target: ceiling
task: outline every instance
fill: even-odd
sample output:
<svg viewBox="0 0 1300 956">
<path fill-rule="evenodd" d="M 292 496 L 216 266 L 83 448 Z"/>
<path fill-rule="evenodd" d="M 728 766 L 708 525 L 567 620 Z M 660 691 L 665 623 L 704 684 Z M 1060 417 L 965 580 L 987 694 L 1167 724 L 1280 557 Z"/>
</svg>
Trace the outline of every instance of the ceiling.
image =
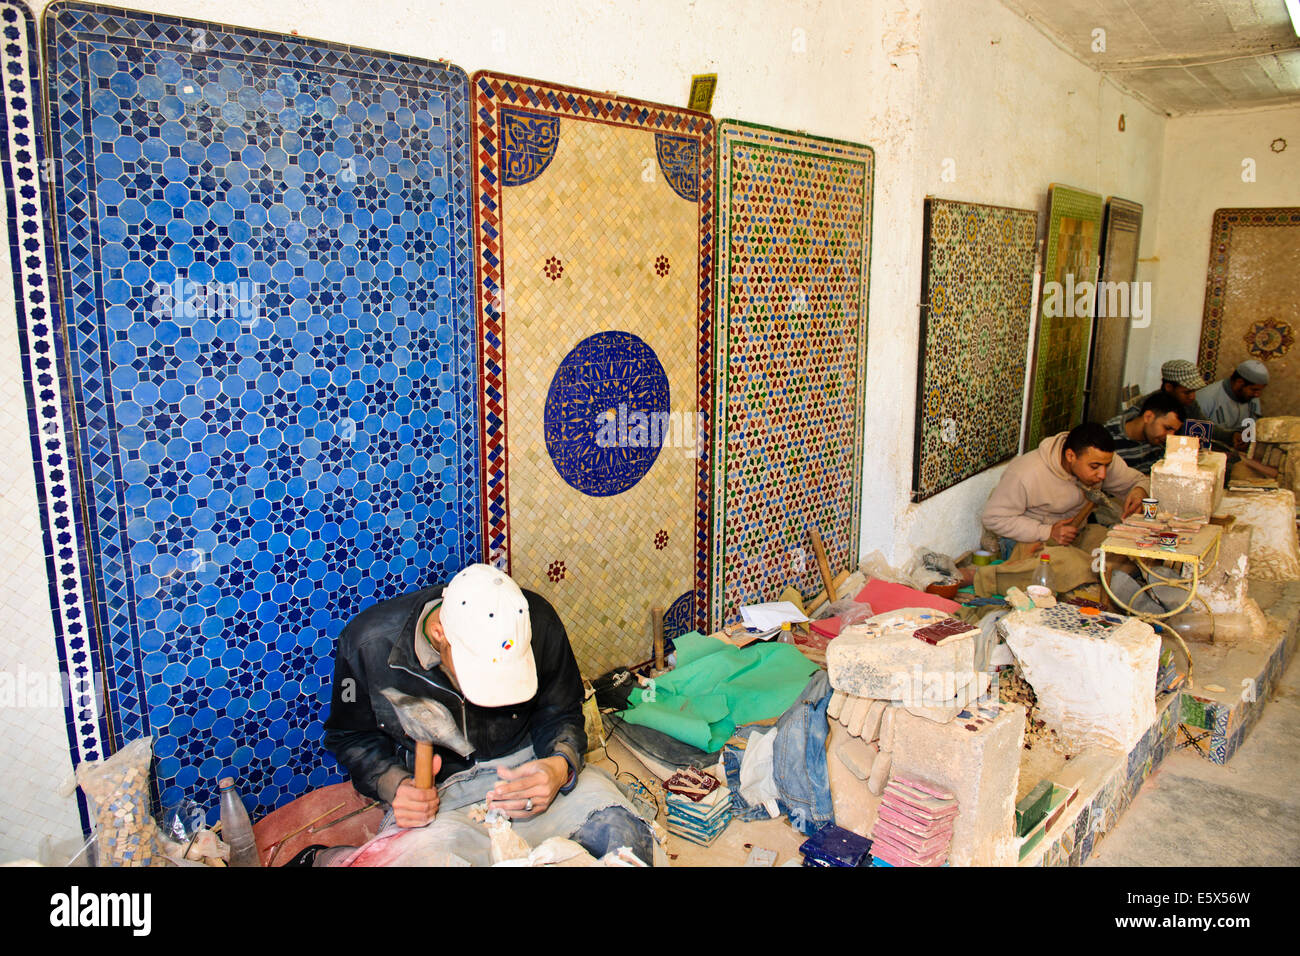
<svg viewBox="0 0 1300 956">
<path fill-rule="evenodd" d="M 1172 115 L 1196 112 L 1300 103 L 1300 36 L 1296 35 L 1283 0 L 1002 0 L 1005 6 L 1021 15 L 1080 59 L 1158 109 Z M 1099 39 L 1104 39 L 1104 50 L 1093 50 Z M 1104 30 L 1104 38 L 1093 36 L 1098 29 Z"/>
</svg>

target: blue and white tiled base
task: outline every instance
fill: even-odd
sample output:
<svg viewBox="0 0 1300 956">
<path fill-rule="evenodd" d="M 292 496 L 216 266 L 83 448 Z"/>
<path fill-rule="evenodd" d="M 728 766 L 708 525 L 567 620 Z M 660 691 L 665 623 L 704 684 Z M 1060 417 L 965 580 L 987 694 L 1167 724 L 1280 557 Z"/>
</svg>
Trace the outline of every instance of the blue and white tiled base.
<svg viewBox="0 0 1300 956">
<path fill-rule="evenodd" d="M 1235 698 L 1227 703 L 1198 695 L 1195 689 L 1183 690 L 1177 747 L 1193 752 L 1212 763 L 1223 765 L 1231 759 L 1261 716 L 1268 699 L 1295 652 L 1298 638 L 1296 624 L 1293 620 L 1283 639 L 1274 647 L 1260 671 L 1246 678 L 1244 687 L 1229 687 Z"/>
<path fill-rule="evenodd" d="M 1074 758 L 1096 760 L 1096 768 L 1078 795 L 1047 834 L 1047 840 L 1028 855 L 1021 865 L 1036 866 L 1080 865 L 1090 857 L 1098 840 L 1113 827 L 1150 775 L 1176 750 L 1189 748 L 1219 765 L 1230 759 L 1259 720 L 1268 699 L 1293 656 L 1300 637 L 1300 624 L 1294 612 L 1300 600 L 1300 584 L 1285 585 L 1278 603 L 1265 611 L 1274 616 L 1283 613 L 1284 626 L 1254 682 L 1254 693 L 1243 696 L 1230 705 L 1198 698 L 1194 690 L 1181 689 L 1157 699 L 1157 719 L 1134 748 L 1127 753 Z M 1204 745 L 1187 742 L 1194 733 Z"/>
<path fill-rule="evenodd" d="M 1157 719 L 1128 754 L 1103 755 L 1107 768 L 1102 772 L 1100 785 L 1095 777 L 1084 782 L 1079 792 L 1046 835 L 1047 839 L 1021 862 L 1020 866 L 1076 866 L 1088 859 L 1101 836 L 1112 828 L 1150 775 L 1173 751 L 1180 695 L 1176 692 L 1157 699 Z"/>
</svg>

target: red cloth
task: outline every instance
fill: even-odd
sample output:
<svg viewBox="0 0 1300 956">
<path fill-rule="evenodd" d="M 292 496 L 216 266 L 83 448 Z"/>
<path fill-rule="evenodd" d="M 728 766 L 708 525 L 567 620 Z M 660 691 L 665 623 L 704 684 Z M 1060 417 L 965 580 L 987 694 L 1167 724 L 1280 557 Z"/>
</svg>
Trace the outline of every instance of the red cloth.
<svg viewBox="0 0 1300 956">
<path fill-rule="evenodd" d="M 865 587 L 856 597 L 855 601 L 869 603 L 876 615 L 899 609 L 911 607 L 929 608 L 951 614 L 960 609 L 961 605 L 953 601 L 906 586 L 872 579 L 868 581 Z"/>
</svg>

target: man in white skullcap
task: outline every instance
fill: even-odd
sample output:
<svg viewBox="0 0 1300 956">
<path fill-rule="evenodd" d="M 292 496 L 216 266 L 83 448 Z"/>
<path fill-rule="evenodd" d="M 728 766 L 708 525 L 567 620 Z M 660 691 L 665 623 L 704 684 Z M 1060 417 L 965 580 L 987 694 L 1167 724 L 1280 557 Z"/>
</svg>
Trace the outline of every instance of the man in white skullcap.
<svg viewBox="0 0 1300 956">
<path fill-rule="evenodd" d="M 1231 432 L 1234 445 L 1239 449 L 1246 447 L 1239 434 L 1246 421 L 1258 419 L 1262 414 L 1260 397 L 1269 381 L 1269 373 L 1264 364 L 1257 360 L 1247 360 L 1239 364 L 1230 376 L 1210 384 L 1196 393 L 1197 401 L 1208 420 L 1214 422 L 1216 439 L 1220 438 L 1220 432 Z"/>
</svg>

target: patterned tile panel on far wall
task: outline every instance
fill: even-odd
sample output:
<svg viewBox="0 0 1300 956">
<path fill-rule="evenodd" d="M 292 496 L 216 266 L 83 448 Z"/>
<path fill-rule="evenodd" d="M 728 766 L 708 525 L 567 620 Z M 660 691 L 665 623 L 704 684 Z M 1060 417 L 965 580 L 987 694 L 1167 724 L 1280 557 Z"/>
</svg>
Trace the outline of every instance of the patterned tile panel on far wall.
<svg viewBox="0 0 1300 956">
<path fill-rule="evenodd" d="M 1092 317 L 1090 302 L 1077 288 L 1082 282 L 1095 283 L 1098 274 L 1100 235 L 1103 201 L 1100 195 L 1054 184 L 1049 190 L 1049 218 L 1042 276 L 1042 289 L 1032 379 L 1026 449 L 1036 448 L 1043 438 L 1065 431 L 1082 422 Z"/>
<path fill-rule="evenodd" d="M 1088 420 L 1103 423 L 1120 411 L 1129 336 L 1134 310 L 1129 293 L 1097 295 L 1087 411 Z M 1142 204 L 1116 197 L 1107 199 L 1104 219 L 1101 268 L 1101 281 L 1133 289 L 1137 274 L 1143 212 Z M 1128 308 L 1116 308 L 1128 302 Z"/>
<path fill-rule="evenodd" d="M 549 598 L 568 629 L 580 667 L 588 676 L 649 658 L 651 606 L 668 608 L 675 625 L 703 626 L 706 616 L 710 429 L 709 410 L 712 392 L 713 120 L 703 113 L 481 72 L 473 77 L 476 159 L 476 205 L 485 501 L 483 523 L 488 553 L 521 583 Z"/>
<path fill-rule="evenodd" d="M 809 538 L 810 529 L 820 530 L 833 570 L 856 566 L 860 528 L 868 284 L 874 155 L 869 147 L 727 120 L 720 123 L 718 166 L 718 311 L 716 423 L 710 620 L 717 627 L 737 617 L 740 606 L 775 599 L 786 585 L 796 585 L 808 596 L 822 588 Z"/>
<path fill-rule="evenodd" d="M 59 376 L 64 363 L 63 316 L 54 275 L 56 265 L 47 187 L 53 167 L 45 155 L 36 22 L 25 5 L 0 2 L 0 56 L 5 82 L 0 119 L 0 155 L 8 215 L 10 257 L 15 288 L 16 350 L 21 359 L 20 389 L 25 393 L 25 427 L 30 439 L 29 453 L 10 465 L 19 469 L 32 462 L 37 510 L 29 518 L 39 517 L 40 539 L 29 553 L 42 556 L 47 580 L 39 592 L 48 596 L 54 642 L 44 654 L 31 647 L 30 660 L 56 662 L 68 685 L 62 719 L 72 762 L 103 757 L 112 747 L 107 724 L 98 636 L 90 609 L 91 593 L 84 536 L 79 516 L 80 481 L 72 461 L 74 437 L 69 404 Z M 35 761 L 38 756 L 19 745 L 6 753 L 16 759 Z M 78 792 L 82 828 L 88 826 L 85 804 Z M 63 767 L 62 754 L 49 753 L 45 758 Z M 8 379 L 19 372 L 16 366 L 0 372 Z M 32 738 L 49 742 L 51 738 L 34 730 Z M 7 619 L 10 626 L 21 626 L 12 612 Z M 6 567 L 12 577 L 22 568 Z"/>
<path fill-rule="evenodd" d="M 236 772 L 259 813 L 340 776 L 321 744 L 336 638 L 349 618 L 377 601 L 441 579 L 481 556 L 470 246 L 468 80 L 456 67 L 311 40 L 104 7 L 57 3 L 47 10 L 47 58 L 57 205 L 72 376 L 70 395 L 78 417 L 114 744 L 153 733 L 162 799 L 189 794 L 211 808 L 218 775 Z"/>
<path fill-rule="evenodd" d="M 921 301 L 921 343 L 917 388 L 917 419 L 914 441 L 913 498 L 919 501 L 936 494 L 1018 453 L 1036 256 L 1037 212 L 932 198 L 927 198 Z"/>
<path fill-rule="evenodd" d="M 1300 207 L 1218 209 L 1214 213 L 1199 352 L 1199 366 L 1208 383 L 1228 377 L 1238 364 L 1247 359 L 1261 360 L 1270 371 L 1270 384 L 1261 399 L 1265 415 L 1300 415 L 1300 277 Z"/>
</svg>

